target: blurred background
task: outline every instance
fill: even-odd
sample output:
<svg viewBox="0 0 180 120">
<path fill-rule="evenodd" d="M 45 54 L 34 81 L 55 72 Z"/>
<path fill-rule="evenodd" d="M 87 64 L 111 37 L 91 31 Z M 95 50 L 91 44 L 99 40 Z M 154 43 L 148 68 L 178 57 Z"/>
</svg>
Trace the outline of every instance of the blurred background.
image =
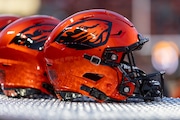
<svg viewBox="0 0 180 120">
<path fill-rule="evenodd" d="M 160 71 L 166 71 L 165 78 L 165 85 L 168 92 L 166 94 L 170 97 L 180 97 L 180 67 L 179 63 L 180 33 L 180 0 L 0 0 L 0 14 L 15 14 L 21 16 L 27 16 L 31 15 L 38 14 L 50 15 L 58 18 L 62 20 L 71 15 L 82 10 L 85 10 L 95 8 L 102 8 L 114 11 L 128 18 L 135 26 L 139 33 L 140 33 L 151 40 L 147 43 L 146 43 L 141 51 L 135 52 L 135 57 L 137 66 L 145 71 L 145 72 L 150 73 Z"/>
</svg>

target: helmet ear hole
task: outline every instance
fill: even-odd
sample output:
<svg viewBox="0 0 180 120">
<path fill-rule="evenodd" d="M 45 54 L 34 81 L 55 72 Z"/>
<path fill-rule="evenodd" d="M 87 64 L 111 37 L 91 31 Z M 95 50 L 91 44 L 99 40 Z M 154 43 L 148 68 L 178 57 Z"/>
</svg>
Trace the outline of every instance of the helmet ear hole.
<svg viewBox="0 0 180 120">
<path fill-rule="evenodd" d="M 82 76 L 84 77 L 94 81 L 96 81 L 100 80 L 103 76 L 102 74 L 92 73 L 86 73 Z"/>
</svg>

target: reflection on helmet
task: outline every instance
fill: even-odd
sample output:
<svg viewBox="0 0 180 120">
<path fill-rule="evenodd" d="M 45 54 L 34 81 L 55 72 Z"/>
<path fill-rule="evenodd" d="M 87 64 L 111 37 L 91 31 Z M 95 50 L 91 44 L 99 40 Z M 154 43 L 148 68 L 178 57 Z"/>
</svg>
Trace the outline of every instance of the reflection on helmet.
<svg viewBox="0 0 180 120">
<path fill-rule="evenodd" d="M 42 49 L 43 51 L 43 46 L 48 37 L 51 32 L 60 21 L 54 17 L 43 15 L 35 15 L 21 18 L 9 25 L 0 33 L 0 79 L 1 87 L 3 91 L 7 96 L 16 97 L 28 97 L 32 98 L 41 96 L 42 95 L 47 96 L 55 94 L 45 72 L 43 54 Z"/>
<path fill-rule="evenodd" d="M 133 56 L 133 51 L 141 49 L 144 43 L 145 43 L 149 40 L 138 33 L 133 25 L 128 19 L 117 13 L 108 10 L 98 9 L 91 10 L 87 10 L 79 12 L 67 18 L 63 21 L 54 29 L 45 45 L 44 54 L 45 52 L 45 58 L 47 65 L 47 70 L 48 76 L 52 83 L 54 87 L 56 93 L 59 98 L 63 100 L 68 100 L 75 101 L 79 99 L 79 97 L 87 97 L 96 101 L 102 102 L 105 101 L 117 101 L 140 100 L 153 100 L 156 98 L 161 98 L 163 90 L 162 91 L 163 85 L 163 73 L 147 74 L 138 68 L 135 64 Z"/>
<path fill-rule="evenodd" d="M 16 20 L 20 18 L 20 17 L 13 15 L 0 15 L 0 32 L 7 26 Z"/>
</svg>

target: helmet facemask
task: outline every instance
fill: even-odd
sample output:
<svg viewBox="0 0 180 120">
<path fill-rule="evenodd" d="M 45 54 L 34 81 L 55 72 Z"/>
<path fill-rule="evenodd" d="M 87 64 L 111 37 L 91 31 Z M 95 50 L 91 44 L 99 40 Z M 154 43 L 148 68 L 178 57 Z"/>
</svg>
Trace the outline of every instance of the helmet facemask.
<svg viewBox="0 0 180 120">
<path fill-rule="evenodd" d="M 162 98 L 163 92 L 163 78 L 164 72 L 153 73 L 151 74 L 147 74 L 136 66 L 133 55 L 133 51 L 138 50 L 140 50 L 145 43 L 149 41 L 148 40 L 147 38 L 143 38 L 139 33 L 138 37 L 139 41 L 129 46 L 125 47 L 120 47 L 106 48 L 104 52 L 104 59 L 103 63 L 112 67 L 117 67 L 120 72 L 122 72 L 123 77 L 122 78 L 121 84 L 119 86 L 119 90 L 120 94 L 127 96 L 129 98 L 126 100 L 132 100 L 132 101 L 136 100 L 140 101 L 138 100 L 154 100 L 157 98 Z M 126 87 L 126 83 L 129 82 L 130 82 L 134 84 L 135 85 L 135 89 L 134 89 L 132 94 L 130 93 L 131 89 L 128 85 Z M 120 62 L 115 61 L 118 60 L 118 53 L 120 52 L 124 52 Z"/>
</svg>

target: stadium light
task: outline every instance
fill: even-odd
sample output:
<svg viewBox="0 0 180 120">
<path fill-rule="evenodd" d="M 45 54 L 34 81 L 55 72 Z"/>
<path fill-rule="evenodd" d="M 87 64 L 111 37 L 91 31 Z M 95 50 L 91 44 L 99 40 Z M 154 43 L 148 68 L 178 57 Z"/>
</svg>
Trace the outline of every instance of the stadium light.
<svg viewBox="0 0 180 120">
<path fill-rule="evenodd" d="M 152 50 L 152 55 L 151 59 L 153 67 L 157 70 L 160 71 L 165 71 L 166 73 L 166 74 L 170 75 L 176 72 L 177 69 L 179 64 L 178 58 L 179 56 L 179 50 L 177 46 L 174 42 L 170 41 L 161 41 L 154 45 L 154 46 Z"/>
</svg>

